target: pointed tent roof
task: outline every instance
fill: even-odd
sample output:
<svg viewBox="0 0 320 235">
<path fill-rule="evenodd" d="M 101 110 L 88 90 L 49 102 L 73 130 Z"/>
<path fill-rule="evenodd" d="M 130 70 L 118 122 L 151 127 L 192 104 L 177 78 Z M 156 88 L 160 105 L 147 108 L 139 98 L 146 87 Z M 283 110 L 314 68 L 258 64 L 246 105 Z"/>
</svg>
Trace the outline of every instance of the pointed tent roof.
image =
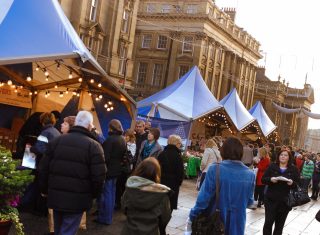
<svg viewBox="0 0 320 235">
<path fill-rule="evenodd" d="M 196 65 L 191 70 L 178 80 L 166 88 L 151 96 L 137 103 L 138 109 L 138 114 L 147 115 L 151 111 L 155 117 L 156 116 L 166 119 L 187 121 L 196 119 L 223 107 L 221 106 L 206 85 Z"/>
<path fill-rule="evenodd" d="M 265 111 L 260 101 L 257 101 L 256 103 L 249 111 L 252 116 L 255 117 L 258 122 L 261 129 L 265 137 L 269 135 L 271 133 L 277 128 L 271 120 Z"/>
<path fill-rule="evenodd" d="M 0 47 L 0 65 L 14 64 L 32 62 L 74 58 L 79 58 L 91 68 L 92 67 L 110 83 L 116 90 L 120 90 L 132 103 L 135 103 L 132 98 L 111 79 L 108 76 L 88 50 L 81 40 L 61 8 L 57 0 L 32 0 L 28 1 L 18 0 L 1 0 L 0 15 Z"/>
<path fill-rule="evenodd" d="M 255 119 L 248 111 L 242 103 L 237 93 L 236 88 L 235 88 L 227 94 L 220 102 L 221 106 L 222 105 L 236 127 L 239 131 L 243 129 L 250 124 L 255 121 Z"/>
</svg>

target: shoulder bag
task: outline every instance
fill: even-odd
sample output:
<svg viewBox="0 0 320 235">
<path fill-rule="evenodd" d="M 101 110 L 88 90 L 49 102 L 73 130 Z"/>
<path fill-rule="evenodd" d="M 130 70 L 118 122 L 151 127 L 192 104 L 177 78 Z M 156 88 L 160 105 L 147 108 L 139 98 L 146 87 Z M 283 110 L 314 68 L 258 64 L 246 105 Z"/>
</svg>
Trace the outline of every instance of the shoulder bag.
<svg viewBox="0 0 320 235">
<path fill-rule="evenodd" d="M 192 235 L 223 235 L 225 234 L 224 229 L 224 225 L 220 217 L 219 201 L 220 193 L 220 165 L 218 162 L 216 169 L 216 201 L 215 199 L 216 208 L 213 214 L 211 215 L 206 213 L 202 213 L 197 216 L 192 223 Z M 210 210 L 210 206 L 212 203 L 213 197 L 210 201 L 208 210 L 209 208 Z"/>
<path fill-rule="evenodd" d="M 288 195 L 286 202 L 287 206 L 292 207 L 294 207 L 306 204 L 306 203 L 310 202 L 310 199 L 307 191 L 303 190 L 297 185 L 298 186 L 294 189 L 291 189 Z"/>
</svg>

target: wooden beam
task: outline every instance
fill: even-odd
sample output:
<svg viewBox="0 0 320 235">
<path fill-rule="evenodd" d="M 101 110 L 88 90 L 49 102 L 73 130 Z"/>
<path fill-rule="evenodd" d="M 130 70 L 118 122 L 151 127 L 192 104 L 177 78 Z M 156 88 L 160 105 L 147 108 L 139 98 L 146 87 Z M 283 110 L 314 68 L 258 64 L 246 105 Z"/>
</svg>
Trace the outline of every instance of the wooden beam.
<svg viewBox="0 0 320 235">
<path fill-rule="evenodd" d="M 44 90 L 52 88 L 56 85 L 61 86 L 70 85 L 78 83 L 81 83 L 78 81 L 79 77 L 74 77 L 76 78 L 62 80 L 60 81 L 54 82 L 38 85 L 33 87 L 35 91 L 36 90 Z"/>
<path fill-rule="evenodd" d="M 8 68 L 5 66 L 1 65 L 0 68 L 0 72 L 4 73 L 6 75 L 22 85 L 30 89 L 31 87 L 32 89 L 32 85 L 23 78 L 18 74 L 12 70 Z"/>
</svg>

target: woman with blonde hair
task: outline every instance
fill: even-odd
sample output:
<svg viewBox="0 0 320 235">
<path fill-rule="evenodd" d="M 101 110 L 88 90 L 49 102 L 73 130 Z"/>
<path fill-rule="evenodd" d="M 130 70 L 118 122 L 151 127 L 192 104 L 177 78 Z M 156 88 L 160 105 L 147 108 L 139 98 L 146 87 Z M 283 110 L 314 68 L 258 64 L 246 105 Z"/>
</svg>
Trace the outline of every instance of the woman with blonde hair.
<svg viewBox="0 0 320 235">
<path fill-rule="evenodd" d="M 212 165 L 212 163 L 220 163 L 222 159 L 220 153 L 220 152 L 216 143 L 213 139 L 208 139 L 210 140 L 207 140 L 205 149 L 201 162 L 200 170 L 202 171 L 200 180 L 200 184 L 199 189 L 200 189 L 203 182 L 205 178 L 206 173 L 210 165 Z"/>
<path fill-rule="evenodd" d="M 127 181 L 126 186 L 126 190 L 122 198 L 122 206 L 125 212 L 127 219 L 122 231 L 121 235 L 143 234 L 154 235 L 162 235 L 161 230 L 166 227 L 171 217 L 170 203 L 168 194 L 171 189 L 164 185 L 160 184 L 161 172 L 160 166 L 157 160 L 153 157 L 149 157 L 144 160 L 138 165 L 133 174 Z"/>
<path fill-rule="evenodd" d="M 260 147 L 258 151 L 259 155 L 259 161 L 257 165 L 258 171 L 257 170 L 256 183 L 254 197 L 255 201 L 259 200 L 258 201 L 258 203 L 257 207 L 261 207 L 264 201 L 264 190 L 265 186 L 262 182 L 262 177 L 269 166 L 270 164 L 270 158 L 268 155 L 267 149 L 264 147 L 261 148 Z"/>
</svg>

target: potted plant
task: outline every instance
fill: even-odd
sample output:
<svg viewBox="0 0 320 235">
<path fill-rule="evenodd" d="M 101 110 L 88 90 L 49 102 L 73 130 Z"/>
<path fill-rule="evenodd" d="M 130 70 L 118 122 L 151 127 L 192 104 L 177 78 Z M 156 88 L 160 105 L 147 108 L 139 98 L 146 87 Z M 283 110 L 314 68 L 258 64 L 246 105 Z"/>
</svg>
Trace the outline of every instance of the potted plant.
<svg viewBox="0 0 320 235">
<path fill-rule="evenodd" d="M 16 229 L 16 235 L 24 235 L 23 226 L 19 219 L 19 214 L 16 208 L 18 205 L 20 197 L 24 191 L 27 185 L 33 181 L 33 177 L 34 176 L 30 175 L 31 170 L 17 170 L 17 168 L 20 164 L 20 161 L 12 159 L 12 155 L 10 151 L 0 146 L 0 235 L 8 234 L 12 223 L 13 223 Z"/>
</svg>

